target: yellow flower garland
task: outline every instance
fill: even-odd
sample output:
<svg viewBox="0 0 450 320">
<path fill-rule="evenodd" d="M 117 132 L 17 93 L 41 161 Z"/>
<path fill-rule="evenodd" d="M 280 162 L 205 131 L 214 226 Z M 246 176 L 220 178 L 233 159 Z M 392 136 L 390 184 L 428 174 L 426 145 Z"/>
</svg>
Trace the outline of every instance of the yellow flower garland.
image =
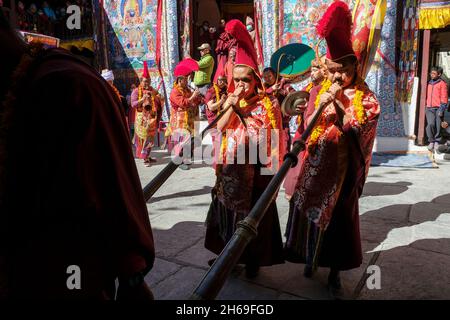
<svg viewBox="0 0 450 320">
<path fill-rule="evenodd" d="M 321 95 L 326 92 L 328 91 L 332 84 L 330 80 L 328 79 L 326 79 L 322 81 L 321 86 L 322 86 L 321 89 L 316 97 L 315 104 L 315 109 L 318 109 Z"/>
<path fill-rule="evenodd" d="M 214 87 L 216 98 L 216 102 L 219 102 L 220 98 L 220 94 L 219 87 L 215 84 L 213 85 Z"/>
<path fill-rule="evenodd" d="M 308 147 L 311 148 L 315 145 L 322 134 L 324 133 L 325 129 L 325 124 L 323 120 L 323 116 L 321 116 L 312 133 L 311 134 L 308 144 Z M 330 88 L 332 83 L 329 79 L 326 79 L 322 81 L 321 86 L 322 86 L 316 98 L 315 103 L 315 108 L 316 110 L 319 106 L 320 98 L 322 94 L 326 92 Z"/>
<path fill-rule="evenodd" d="M 271 125 L 273 129 L 277 129 L 278 128 L 277 121 L 274 114 L 273 110 L 273 106 L 271 101 L 269 97 L 266 95 L 265 95 L 262 100 L 264 107 L 265 108 L 270 121 Z M 240 108 L 244 108 L 248 106 L 248 102 L 246 100 L 242 99 L 239 101 L 240 107 Z"/>
<path fill-rule="evenodd" d="M 277 122 L 273 109 L 273 105 L 269 97 L 265 95 L 262 101 L 265 108 L 271 124 L 272 129 L 279 129 L 279 125 L 278 127 Z M 228 143 L 227 139 L 226 134 L 227 133 L 223 132 L 222 133 L 221 154 L 223 155 L 225 154 Z M 239 104 L 240 108 L 244 108 L 248 106 L 248 102 L 242 98 L 239 102 Z"/>
<path fill-rule="evenodd" d="M 279 127 L 273 111 L 273 106 L 271 101 L 269 97 L 267 96 L 265 96 L 263 100 L 263 103 L 270 121 L 271 125 L 273 129 L 278 129 Z"/>
<path fill-rule="evenodd" d="M 215 84 L 213 85 L 214 87 L 216 98 L 216 103 L 220 101 L 220 92 L 219 87 Z M 221 105 L 219 105 L 217 110 L 217 114 L 220 114 L 221 110 Z"/>
<path fill-rule="evenodd" d="M 354 115 L 356 119 L 360 125 L 364 124 L 367 120 L 367 118 L 362 101 L 364 93 L 359 86 L 356 86 L 355 96 L 353 100 L 354 111 Z M 311 135 L 308 143 L 308 147 L 311 148 L 315 145 L 320 137 L 325 131 L 325 125 L 323 117 L 321 116 Z M 331 80 L 325 79 L 322 83 L 322 87 L 317 96 L 315 102 L 315 109 L 318 109 L 320 100 L 320 96 L 324 93 L 329 89 L 331 85 Z"/>
<path fill-rule="evenodd" d="M 364 94 L 363 90 L 359 90 L 359 86 L 357 86 L 354 99 L 353 102 L 354 107 L 355 117 L 360 125 L 364 124 L 367 120 L 367 116 L 365 112 L 364 107 L 362 103 L 363 96 Z"/>
</svg>

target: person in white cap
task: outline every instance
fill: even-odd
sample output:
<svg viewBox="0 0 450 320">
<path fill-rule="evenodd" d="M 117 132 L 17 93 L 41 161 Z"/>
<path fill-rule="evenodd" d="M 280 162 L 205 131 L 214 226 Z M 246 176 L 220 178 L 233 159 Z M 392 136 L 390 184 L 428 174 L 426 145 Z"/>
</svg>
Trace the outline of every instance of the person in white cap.
<svg viewBox="0 0 450 320">
<path fill-rule="evenodd" d="M 122 115 L 124 120 L 128 127 L 128 123 L 127 116 L 129 107 L 128 102 L 127 102 L 125 97 L 120 94 L 119 90 L 115 87 L 114 82 L 114 75 L 112 70 L 107 69 L 103 69 L 101 74 L 103 78 L 107 81 L 115 93 L 121 103 L 123 113 Z"/>
<path fill-rule="evenodd" d="M 195 86 L 199 89 L 201 95 L 204 97 L 211 86 L 211 79 L 214 67 L 215 62 L 213 57 L 210 52 L 211 51 L 211 47 L 208 43 L 204 43 L 197 49 L 200 50 L 201 58 L 198 62 L 199 70 L 195 72 L 194 78 L 194 82 Z M 205 103 L 200 106 L 201 119 L 206 120 L 206 114 Z"/>
<path fill-rule="evenodd" d="M 104 79 L 111 85 L 113 85 L 114 77 L 114 75 L 112 71 L 108 69 L 103 69 L 101 74 Z"/>
</svg>

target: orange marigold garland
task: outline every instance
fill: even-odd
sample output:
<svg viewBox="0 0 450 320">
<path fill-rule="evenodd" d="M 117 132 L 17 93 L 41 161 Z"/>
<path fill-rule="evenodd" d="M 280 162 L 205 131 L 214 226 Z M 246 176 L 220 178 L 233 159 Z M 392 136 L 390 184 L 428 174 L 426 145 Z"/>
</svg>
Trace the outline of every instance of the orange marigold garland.
<svg viewBox="0 0 450 320">
<path fill-rule="evenodd" d="M 215 84 L 213 85 L 214 87 L 216 98 L 216 102 L 219 102 L 220 100 L 220 94 L 219 87 Z"/>
<path fill-rule="evenodd" d="M 311 148 L 315 145 L 320 137 L 325 131 L 325 124 L 323 120 L 323 116 L 321 115 L 309 139 L 308 143 L 308 147 Z M 326 79 L 322 81 L 321 86 L 322 86 L 316 98 L 315 103 L 315 109 L 319 108 L 320 96 L 327 91 L 331 86 L 331 81 L 327 79 Z"/>
<path fill-rule="evenodd" d="M 121 96 L 120 93 L 116 87 L 112 84 L 110 84 L 112 88 L 119 100 L 119 101 L 121 100 Z"/>
<path fill-rule="evenodd" d="M 354 111 L 355 113 L 355 117 L 360 125 L 364 124 L 367 120 L 367 116 L 365 112 L 364 107 L 362 103 L 363 95 L 364 95 L 364 91 L 359 88 L 357 85 L 356 89 L 355 96 L 353 100 Z"/>
<path fill-rule="evenodd" d="M 220 101 L 220 92 L 219 87 L 215 84 L 213 85 L 214 87 L 216 98 L 216 103 Z M 221 105 L 219 105 L 217 111 L 216 111 L 218 115 L 221 111 Z"/>
<path fill-rule="evenodd" d="M 277 123 L 277 120 L 274 113 L 273 108 L 272 102 L 268 96 L 265 96 L 263 100 L 263 103 L 270 121 L 271 125 L 273 129 L 278 129 L 279 127 Z"/>
<path fill-rule="evenodd" d="M 354 115 L 356 119 L 360 125 L 364 124 L 368 120 L 362 102 L 364 91 L 359 88 L 361 87 L 356 86 L 355 96 L 352 102 L 354 107 Z M 321 116 L 311 135 L 308 143 L 308 147 L 311 148 L 315 145 L 320 137 L 325 131 L 325 127 L 326 125 L 324 121 L 323 116 Z M 318 94 L 316 98 L 315 105 L 315 109 L 319 108 L 320 96 L 330 88 L 331 84 L 330 80 L 327 79 L 322 82 L 322 87 Z"/>
</svg>

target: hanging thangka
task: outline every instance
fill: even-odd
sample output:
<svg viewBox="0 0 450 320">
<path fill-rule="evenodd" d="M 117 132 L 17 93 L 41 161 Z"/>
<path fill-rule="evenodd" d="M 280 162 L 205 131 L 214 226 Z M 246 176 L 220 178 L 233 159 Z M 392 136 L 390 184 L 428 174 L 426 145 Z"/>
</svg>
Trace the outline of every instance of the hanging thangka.
<svg viewBox="0 0 450 320">
<path fill-rule="evenodd" d="M 317 43 L 318 37 L 316 33 L 316 25 L 325 12 L 333 1 L 334 0 L 319 0 L 315 1 L 299 0 L 282 0 L 280 3 L 280 12 L 279 31 L 279 47 L 292 43 L 301 43 L 306 44 L 314 48 Z M 319 52 L 324 54 L 326 51 L 325 41 L 322 41 Z M 354 4 L 355 0 L 343 0 L 348 4 L 351 9 Z"/>
<path fill-rule="evenodd" d="M 401 42 L 399 62 L 399 75 L 397 78 L 397 101 L 402 102 L 410 102 L 412 92 L 412 88 L 416 71 L 416 67 L 418 43 L 418 21 L 419 17 L 418 0 L 403 0 L 403 14 L 402 25 Z"/>
<path fill-rule="evenodd" d="M 147 61 L 149 67 L 151 72 L 155 72 L 157 15 L 157 10 L 158 0 L 112 0 L 104 2 L 104 8 L 109 20 L 112 30 L 109 31 L 108 38 L 113 69 L 121 69 L 126 68 L 141 69 L 143 65 L 143 61 Z"/>
</svg>

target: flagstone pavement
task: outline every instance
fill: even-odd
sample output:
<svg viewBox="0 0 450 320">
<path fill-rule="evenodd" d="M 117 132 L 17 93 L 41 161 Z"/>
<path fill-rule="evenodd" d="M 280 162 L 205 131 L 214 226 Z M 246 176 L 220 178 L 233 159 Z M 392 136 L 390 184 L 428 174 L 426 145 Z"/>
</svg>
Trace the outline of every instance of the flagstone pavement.
<svg viewBox="0 0 450 320">
<path fill-rule="evenodd" d="M 411 168 L 371 167 L 360 203 L 360 223 L 363 252 L 363 263 L 360 268 L 342 273 L 343 288 L 341 299 L 450 299 L 450 161 L 437 156 L 439 168 L 419 169 Z M 188 299 L 209 268 L 207 261 L 216 256 L 204 248 L 205 220 L 211 198 L 210 193 L 215 181 L 214 171 L 211 167 L 197 163 L 189 171 L 177 170 L 147 204 L 156 246 L 156 259 L 154 267 L 145 278 L 158 300 Z M 320 269 L 310 280 L 302 276 L 303 265 L 287 263 L 261 269 L 259 276 L 251 280 L 245 277 L 242 265 L 235 268 L 217 297 L 222 300 L 329 299 L 333 298 L 326 286 L 328 269 Z M 140 159 L 136 161 L 142 185 L 148 183 L 171 159 L 165 151 L 156 150 L 153 154 L 159 160 L 152 167 L 145 167 Z M 288 215 L 288 203 L 281 188 L 277 200 L 280 221 L 283 234 Z M 379 282 L 375 281 L 374 275 L 379 275 Z M 377 267 L 369 267 L 369 263 Z"/>
</svg>

